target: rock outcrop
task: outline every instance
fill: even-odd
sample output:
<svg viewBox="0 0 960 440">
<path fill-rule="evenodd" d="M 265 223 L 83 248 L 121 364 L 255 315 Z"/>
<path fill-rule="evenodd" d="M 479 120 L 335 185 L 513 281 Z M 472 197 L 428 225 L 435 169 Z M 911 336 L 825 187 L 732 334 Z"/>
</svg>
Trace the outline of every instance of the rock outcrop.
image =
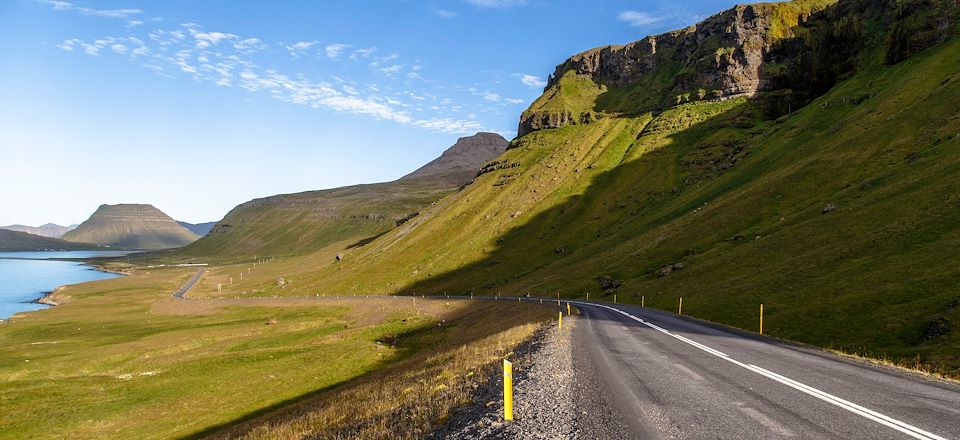
<svg viewBox="0 0 960 440">
<path fill-rule="evenodd" d="M 686 102 L 702 100 L 719 100 L 742 96 L 759 97 L 770 100 L 768 116 L 775 117 L 801 106 L 823 93 L 856 68 L 862 50 L 872 39 L 886 39 L 888 63 L 894 63 L 918 51 L 943 41 L 951 35 L 957 21 L 955 0 L 912 0 L 897 2 L 885 0 L 798 0 L 794 2 L 740 5 L 687 28 L 645 38 L 629 44 L 599 47 L 575 55 L 559 65 L 549 79 L 543 95 L 522 114 L 518 131 L 520 136 L 534 131 L 591 122 L 608 114 L 627 114 L 657 111 Z M 577 107 L 565 103 L 581 101 L 587 94 L 593 94 L 593 102 Z M 941 7 L 939 3 L 950 3 L 951 7 Z"/>
<path fill-rule="evenodd" d="M 405 180 L 430 178 L 439 179 L 457 185 L 461 185 L 467 183 L 474 178 L 482 165 L 495 158 L 505 151 L 509 142 L 499 134 L 486 132 L 479 132 L 472 136 L 459 138 L 455 144 L 446 150 L 437 158 L 411 173 L 400 179 Z"/>
</svg>

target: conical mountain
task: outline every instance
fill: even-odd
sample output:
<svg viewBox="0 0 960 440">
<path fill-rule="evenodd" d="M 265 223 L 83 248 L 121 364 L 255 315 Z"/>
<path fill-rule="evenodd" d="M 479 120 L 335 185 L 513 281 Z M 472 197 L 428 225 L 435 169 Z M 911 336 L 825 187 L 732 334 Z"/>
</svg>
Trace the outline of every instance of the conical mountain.
<svg viewBox="0 0 960 440">
<path fill-rule="evenodd" d="M 62 238 L 67 241 L 92 243 L 113 248 L 144 250 L 155 250 L 173 248 L 183 246 L 196 240 L 200 237 L 181 225 L 163 212 L 149 204 L 126 204 L 106 205 L 100 206 L 92 216 L 73 230 L 66 233 Z"/>
</svg>

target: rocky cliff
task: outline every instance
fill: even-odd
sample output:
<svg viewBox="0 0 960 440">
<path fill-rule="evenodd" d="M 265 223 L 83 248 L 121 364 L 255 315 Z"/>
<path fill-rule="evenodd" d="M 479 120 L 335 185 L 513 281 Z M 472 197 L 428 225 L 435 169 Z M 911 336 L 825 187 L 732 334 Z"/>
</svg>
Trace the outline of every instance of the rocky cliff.
<svg viewBox="0 0 960 440">
<path fill-rule="evenodd" d="M 807 103 L 856 69 L 864 57 L 878 54 L 862 52 L 864 48 L 883 46 L 885 61 L 893 63 L 949 38 L 957 21 L 956 0 L 798 0 L 794 2 L 741 5 L 715 15 L 694 26 L 642 39 L 633 43 L 595 48 L 573 56 L 558 66 L 550 77 L 543 95 L 520 117 L 519 136 L 538 130 L 587 123 L 606 116 L 655 112 L 690 101 L 720 100 L 746 96 L 764 100 L 769 117 L 777 117 Z M 870 44 L 879 38 L 886 41 L 884 45 Z"/>
<path fill-rule="evenodd" d="M 148 204 L 126 204 L 106 205 L 100 206 L 94 214 L 75 229 L 64 234 L 63 239 L 68 241 L 90 243 L 116 248 L 146 250 L 166 249 L 182 246 L 197 240 L 198 236 L 178 223 L 160 210 Z"/>
</svg>

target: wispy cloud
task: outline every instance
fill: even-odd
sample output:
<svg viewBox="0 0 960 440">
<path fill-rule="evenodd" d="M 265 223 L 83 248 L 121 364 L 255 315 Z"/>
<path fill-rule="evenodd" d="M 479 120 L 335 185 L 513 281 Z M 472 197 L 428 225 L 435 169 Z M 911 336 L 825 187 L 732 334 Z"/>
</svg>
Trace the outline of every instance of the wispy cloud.
<svg viewBox="0 0 960 440">
<path fill-rule="evenodd" d="M 654 24 L 663 21 L 666 17 L 657 16 L 646 12 L 629 10 L 620 13 L 617 17 L 618 20 L 626 23 L 630 26 L 644 26 Z"/>
<path fill-rule="evenodd" d="M 288 46 L 287 44 L 286 48 L 290 54 L 293 58 L 297 58 L 304 53 L 320 42 L 316 41 L 301 41 Z"/>
<path fill-rule="evenodd" d="M 527 4 L 527 0 L 467 0 L 467 3 L 477 7 L 484 8 L 508 8 L 520 6 L 523 6 Z"/>
<path fill-rule="evenodd" d="M 337 43 L 327 45 L 324 49 L 325 55 L 327 58 L 334 59 L 339 58 L 344 51 L 350 47 L 350 45 Z"/>
<path fill-rule="evenodd" d="M 545 80 L 538 76 L 528 74 L 524 74 L 520 77 L 520 81 L 525 85 L 532 88 L 542 88 L 548 84 Z"/>
<path fill-rule="evenodd" d="M 54 0 L 34 0 L 39 3 L 47 5 L 52 7 L 56 10 L 67 11 L 75 11 L 85 15 L 95 16 L 109 18 L 114 18 L 127 19 L 133 16 L 141 14 L 143 11 L 139 9 L 97 9 L 80 6 L 68 1 Z"/>
<path fill-rule="evenodd" d="M 255 37 L 208 29 L 196 23 L 170 24 L 164 28 L 148 30 L 141 20 L 127 20 L 125 35 L 92 39 L 68 38 L 57 45 L 61 50 L 100 57 L 111 56 L 122 57 L 141 65 L 158 75 L 170 78 L 184 77 L 216 86 L 269 96 L 288 103 L 386 121 L 427 130 L 459 134 L 492 129 L 481 122 L 476 115 L 490 115 L 494 108 L 518 104 L 521 100 L 504 97 L 493 91 L 482 92 L 472 88 L 465 102 L 456 102 L 466 88 L 422 77 L 424 66 L 420 59 L 405 60 L 392 51 L 380 56 L 377 48 L 341 43 L 322 44 L 311 40 L 288 43 L 270 43 Z M 350 63 L 340 64 L 343 69 L 366 69 L 377 74 L 368 83 L 358 82 L 363 75 L 340 77 L 330 74 L 325 77 L 295 71 L 284 72 L 285 67 L 277 67 L 275 56 L 287 52 L 294 58 L 307 54 L 333 59 L 349 59 Z M 56 9 L 88 13 L 71 2 L 43 1 Z M 150 27 L 162 22 L 150 21 Z"/>
<path fill-rule="evenodd" d="M 452 18 L 460 14 L 456 13 L 458 12 L 442 9 L 433 9 L 432 11 L 434 15 L 438 16 L 439 17 L 447 19 L 448 18 Z"/>
<path fill-rule="evenodd" d="M 368 47 L 370 48 L 365 48 L 353 50 L 350 55 L 350 60 L 368 59 L 377 51 L 377 47 Z"/>
</svg>

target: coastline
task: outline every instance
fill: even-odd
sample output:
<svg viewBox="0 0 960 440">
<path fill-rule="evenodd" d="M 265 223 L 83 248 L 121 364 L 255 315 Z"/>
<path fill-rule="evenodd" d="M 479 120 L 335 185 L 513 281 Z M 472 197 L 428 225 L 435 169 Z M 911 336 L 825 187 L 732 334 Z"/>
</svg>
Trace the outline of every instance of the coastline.
<svg viewBox="0 0 960 440">
<path fill-rule="evenodd" d="M 17 312 L 6 318 L 0 318 L 0 324 L 4 324 L 22 315 L 35 312 L 44 308 L 58 306 L 67 302 L 70 297 L 58 298 L 57 295 L 70 286 L 90 282 L 102 281 L 109 278 L 105 279 L 86 281 L 76 283 L 62 284 L 49 291 L 41 292 L 41 296 L 26 303 L 35 304 L 39 304 L 47 307 L 31 310 Z M 78 262 L 92 270 L 99 272 L 107 273 L 119 276 L 127 276 L 132 273 L 113 269 L 109 269 L 88 260 L 70 259 L 47 259 L 54 261 L 61 261 Z"/>
</svg>

